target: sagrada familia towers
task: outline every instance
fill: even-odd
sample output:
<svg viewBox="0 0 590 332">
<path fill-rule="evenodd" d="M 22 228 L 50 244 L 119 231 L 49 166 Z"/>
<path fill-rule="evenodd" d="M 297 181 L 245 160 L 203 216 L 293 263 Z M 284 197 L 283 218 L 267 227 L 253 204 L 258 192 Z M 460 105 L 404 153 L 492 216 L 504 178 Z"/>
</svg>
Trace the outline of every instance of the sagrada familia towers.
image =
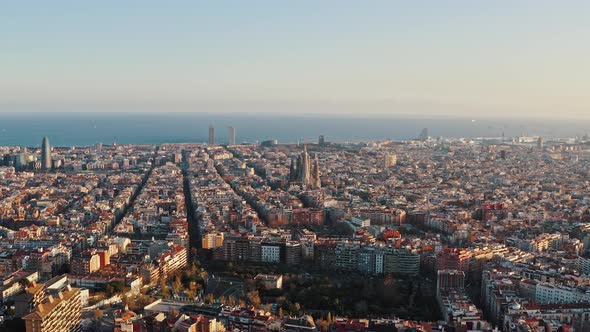
<svg viewBox="0 0 590 332">
<path fill-rule="evenodd" d="M 304 187 L 308 188 L 317 189 L 321 188 L 321 182 L 320 177 L 319 164 L 317 155 L 316 153 L 313 162 L 311 159 L 309 154 L 308 154 L 306 146 L 304 146 L 304 151 L 295 159 L 294 157 L 291 161 L 290 170 L 290 183 L 300 183 Z"/>
</svg>

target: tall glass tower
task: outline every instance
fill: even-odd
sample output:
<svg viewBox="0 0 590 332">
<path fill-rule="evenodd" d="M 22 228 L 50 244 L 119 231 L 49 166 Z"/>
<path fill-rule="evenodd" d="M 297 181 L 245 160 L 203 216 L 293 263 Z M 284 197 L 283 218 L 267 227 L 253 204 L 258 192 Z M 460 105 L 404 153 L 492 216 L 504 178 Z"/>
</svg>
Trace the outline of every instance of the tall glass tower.
<svg viewBox="0 0 590 332">
<path fill-rule="evenodd" d="M 51 149 L 48 138 L 44 137 L 42 141 L 41 152 L 41 165 L 42 169 L 46 170 L 50 170 L 52 168 Z"/>
</svg>

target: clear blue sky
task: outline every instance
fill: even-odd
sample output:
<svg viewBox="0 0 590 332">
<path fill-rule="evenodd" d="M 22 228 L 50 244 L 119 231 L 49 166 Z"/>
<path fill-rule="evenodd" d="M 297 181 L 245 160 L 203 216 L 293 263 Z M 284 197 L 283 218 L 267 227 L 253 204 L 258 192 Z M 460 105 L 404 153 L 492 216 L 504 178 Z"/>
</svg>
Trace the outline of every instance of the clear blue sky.
<svg viewBox="0 0 590 332">
<path fill-rule="evenodd" d="M 33 105 L 38 109 L 124 109 L 312 112 L 319 109 L 331 112 L 374 114 L 415 113 L 431 114 L 454 113 L 481 115 L 497 114 L 587 116 L 590 112 L 590 1 L 501 0 L 487 1 L 418 0 L 398 1 L 276 1 L 110 1 L 29 1 L 0 2 L 0 111 Z"/>
</svg>

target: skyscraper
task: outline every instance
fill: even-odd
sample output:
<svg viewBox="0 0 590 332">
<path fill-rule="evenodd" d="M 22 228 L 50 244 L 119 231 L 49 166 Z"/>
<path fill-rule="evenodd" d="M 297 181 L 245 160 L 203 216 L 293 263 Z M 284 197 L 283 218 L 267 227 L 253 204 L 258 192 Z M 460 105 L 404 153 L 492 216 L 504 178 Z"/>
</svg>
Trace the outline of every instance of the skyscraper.
<svg viewBox="0 0 590 332">
<path fill-rule="evenodd" d="M 214 145 L 215 143 L 215 130 L 213 126 L 209 126 L 209 143 L 210 145 Z"/>
<path fill-rule="evenodd" d="M 228 129 L 229 129 L 229 140 L 228 145 L 235 145 L 235 128 L 230 126 Z"/>
<path fill-rule="evenodd" d="M 17 170 L 21 170 L 26 168 L 27 164 L 27 157 L 25 153 L 20 153 L 15 155 L 14 156 L 14 165 Z"/>
<path fill-rule="evenodd" d="M 325 144 L 325 139 L 324 135 L 320 135 L 318 139 L 318 145 L 320 146 L 324 146 Z"/>
<path fill-rule="evenodd" d="M 41 166 L 43 170 L 49 170 L 52 168 L 51 149 L 49 142 L 47 137 L 44 137 L 42 141 L 41 152 Z"/>
<path fill-rule="evenodd" d="M 424 128 L 421 133 L 420 136 L 420 140 L 423 141 L 427 141 L 429 137 L 428 132 L 428 128 Z"/>
</svg>

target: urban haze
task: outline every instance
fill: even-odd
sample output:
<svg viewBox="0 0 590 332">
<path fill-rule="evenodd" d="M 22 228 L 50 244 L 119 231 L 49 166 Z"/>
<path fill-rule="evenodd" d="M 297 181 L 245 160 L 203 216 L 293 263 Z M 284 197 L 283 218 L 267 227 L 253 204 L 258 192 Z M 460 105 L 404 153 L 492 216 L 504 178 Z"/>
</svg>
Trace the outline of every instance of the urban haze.
<svg viewBox="0 0 590 332">
<path fill-rule="evenodd" d="M 590 2 L 533 0 L 484 2 L 463 0 L 415 1 L 165 1 L 55 1 L 3 2 L 0 11 L 0 331 L 61 332 L 590 332 L 590 43 Z"/>
</svg>

